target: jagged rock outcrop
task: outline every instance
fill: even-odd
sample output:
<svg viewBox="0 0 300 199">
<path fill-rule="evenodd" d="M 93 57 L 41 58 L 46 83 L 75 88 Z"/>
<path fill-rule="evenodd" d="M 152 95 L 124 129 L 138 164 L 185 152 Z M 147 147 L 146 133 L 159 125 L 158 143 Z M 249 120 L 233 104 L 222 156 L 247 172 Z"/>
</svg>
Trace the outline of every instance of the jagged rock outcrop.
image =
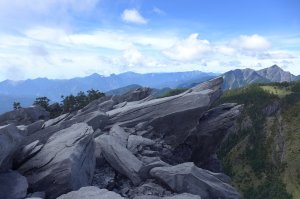
<svg viewBox="0 0 300 199">
<path fill-rule="evenodd" d="M 188 138 L 186 142 L 192 150 L 192 159 L 199 167 L 207 169 L 212 170 L 216 172 L 220 172 L 222 170 L 219 166 L 211 164 L 212 156 L 214 156 L 219 148 L 223 140 L 226 135 L 229 128 L 233 126 L 236 119 L 241 113 L 243 106 L 235 104 L 223 104 L 207 111 L 199 121 L 199 122 Z"/>
<path fill-rule="evenodd" d="M 141 179 L 139 175 L 138 174 L 139 171 L 142 166 L 142 162 L 135 157 L 131 152 L 120 144 L 113 136 L 107 135 L 102 135 L 96 139 L 97 144 L 99 144 L 102 150 L 104 156 L 108 163 L 115 169 L 122 174 L 126 176 L 136 185 L 140 183 Z"/>
<path fill-rule="evenodd" d="M 19 149 L 21 143 L 24 138 L 24 137 L 21 133 L 21 132 L 17 127 L 12 124 L 8 124 L 10 125 L 2 126 L 0 128 L 0 172 L 9 170 L 12 166 L 12 162 L 14 153 Z"/>
<path fill-rule="evenodd" d="M 18 173 L 19 172 L 12 171 L 10 171 L 6 173 L 0 173 L 0 198 L 3 199 L 22 199 L 26 197 L 27 193 L 28 184 L 26 178 Z"/>
<path fill-rule="evenodd" d="M 157 199 L 161 198 L 170 199 L 181 199 L 220 198 L 229 199 L 239 195 L 230 184 L 230 180 L 224 175 L 197 168 L 193 163 L 181 164 L 185 162 L 194 162 L 198 167 L 220 172 L 221 168 L 216 155 L 219 146 L 226 134 L 228 129 L 232 126 L 239 115 L 243 107 L 236 104 L 225 104 L 213 107 L 216 101 L 222 94 L 222 78 L 217 78 L 200 84 L 178 95 L 154 100 L 150 88 L 139 88 L 120 96 L 106 96 L 94 101 L 80 110 L 65 114 L 50 120 L 30 120 L 18 126 L 0 127 L 6 129 L 11 128 L 9 135 L 21 138 L 16 143 L 9 147 L 0 141 L 0 145 L 6 146 L 6 153 L 0 154 L 0 169 L 6 168 L 5 172 L 12 168 L 18 171 L 27 178 L 29 185 L 27 197 L 33 197 L 34 192 L 46 193 L 46 198 L 104 198 Z M 13 159 L 13 167 L 8 164 Z M 4 133 L 4 138 L 8 140 L 8 136 Z"/>
<path fill-rule="evenodd" d="M 26 162 L 18 169 L 23 175 L 27 177 L 31 190 L 36 191 L 45 191 L 48 198 L 54 198 L 69 191 L 75 190 L 83 186 L 88 186 L 91 182 L 94 170 L 95 164 L 93 132 L 92 128 L 82 122 L 78 124 L 75 124 L 68 128 L 54 133 L 40 151 L 33 157 Z"/>
<path fill-rule="evenodd" d="M 44 108 L 37 106 L 31 106 L 33 107 L 26 108 L 22 108 L 5 113 L 1 115 L 0 116 L 0 126 L 3 125 L 9 124 L 22 125 L 27 125 L 39 120 L 45 120 L 49 119 L 49 114 Z"/>
<path fill-rule="evenodd" d="M 88 187 L 84 187 L 82 188 L 77 191 L 73 191 L 63 195 L 57 198 L 58 199 L 124 199 L 120 195 L 113 192 L 109 191 L 105 189 L 100 189 L 96 187 L 92 186 Z"/>
<path fill-rule="evenodd" d="M 216 79 L 212 80 L 193 88 L 181 94 L 174 96 L 158 99 L 156 99 L 141 103 L 137 103 L 107 112 L 110 118 L 109 120 L 109 124 L 119 123 L 120 126 L 133 127 L 139 123 L 147 121 L 150 125 L 154 127 L 156 131 L 156 136 L 164 137 L 164 141 L 172 145 L 179 145 L 185 140 L 189 133 L 190 128 L 196 125 L 198 120 L 221 95 L 222 93 L 221 87 L 223 79 L 221 77 Z M 187 120 L 182 120 L 182 118 L 190 118 Z"/>
<path fill-rule="evenodd" d="M 220 199 L 218 198 L 227 199 L 237 199 L 241 198 L 240 194 L 231 186 L 228 183 L 230 182 L 228 177 L 222 174 L 213 173 L 206 170 L 201 169 L 197 167 L 192 163 L 184 163 L 179 165 L 168 167 L 159 167 L 153 168 L 150 172 L 151 175 L 156 178 L 163 182 L 167 185 L 174 191 L 181 193 L 191 193 L 199 196 L 203 199 Z"/>
</svg>

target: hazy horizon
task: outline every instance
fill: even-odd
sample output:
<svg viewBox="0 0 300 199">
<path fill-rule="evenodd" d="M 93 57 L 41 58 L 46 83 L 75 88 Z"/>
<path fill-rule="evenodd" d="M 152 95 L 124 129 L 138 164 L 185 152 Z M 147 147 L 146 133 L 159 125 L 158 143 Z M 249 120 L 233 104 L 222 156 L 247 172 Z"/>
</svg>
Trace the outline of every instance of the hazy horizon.
<svg viewBox="0 0 300 199">
<path fill-rule="evenodd" d="M 40 77 L 54 79 L 68 79 L 76 77 L 83 77 L 95 73 L 106 76 L 130 71 L 139 73 L 196 71 L 220 73 L 235 69 L 251 68 L 255 70 L 269 67 L 275 64 L 295 75 L 300 75 L 300 19 L 299 12 L 300 2 L 296 0 L 260 1 L 242 1 L 234 0 L 225 2 L 214 0 L 210 1 L 174 0 L 163 1 L 155 0 L 151 1 L 139 0 L 114 1 L 104 0 L 50 0 L 40 1 L 36 0 L 12 1 L 0 0 L 0 82 L 7 79 L 16 80 L 32 79 Z"/>
</svg>

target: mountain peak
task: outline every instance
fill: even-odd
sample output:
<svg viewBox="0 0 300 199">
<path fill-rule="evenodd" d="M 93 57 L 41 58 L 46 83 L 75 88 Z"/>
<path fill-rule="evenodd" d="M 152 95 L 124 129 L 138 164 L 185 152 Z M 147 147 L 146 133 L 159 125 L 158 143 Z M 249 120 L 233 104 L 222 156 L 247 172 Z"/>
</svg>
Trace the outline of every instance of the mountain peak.
<svg viewBox="0 0 300 199">
<path fill-rule="evenodd" d="M 283 70 L 283 69 L 276 65 L 272 65 L 274 66 L 257 71 L 259 75 L 260 75 L 268 79 L 272 82 L 289 82 L 295 80 L 295 76 L 293 75 L 289 72 Z"/>
<path fill-rule="evenodd" d="M 267 69 L 277 70 L 284 71 L 282 68 L 275 64 L 275 65 L 272 66 L 268 68 L 264 69 L 261 70 L 269 70 Z"/>
</svg>

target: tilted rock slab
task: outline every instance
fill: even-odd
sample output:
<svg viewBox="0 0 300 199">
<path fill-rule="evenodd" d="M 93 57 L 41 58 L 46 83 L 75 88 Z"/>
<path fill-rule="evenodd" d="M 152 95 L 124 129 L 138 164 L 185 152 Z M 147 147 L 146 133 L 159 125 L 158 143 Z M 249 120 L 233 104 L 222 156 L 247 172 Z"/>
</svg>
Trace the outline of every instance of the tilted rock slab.
<svg viewBox="0 0 300 199">
<path fill-rule="evenodd" d="M 150 125 L 154 127 L 158 136 L 162 136 L 168 144 L 175 145 L 181 144 L 189 134 L 189 130 L 193 127 L 195 127 L 198 121 L 197 121 L 221 95 L 222 93 L 221 87 L 223 80 L 222 78 L 217 78 L 196 86 L 181 94 L 174 96 L 158 99 L 156 99 L 144 102 L 143 101 L 129 105 L 107 112 L 110 118 L 109 121 L 109 125 L 117 123 L 121 126 L 132 127 L 138 124 L 138 123 L 147 121 Z"/>
<path fill-rule="evenodd" d="M 124 199 L 120 195 L 114 192 L 109 191 L 105 189 L 99 189 L 98 187 L 90 186 L 88 187 L 83 187 L 77 191 L 73 191 L 66 194 L 62 195 L 56 199 Z"/>
<path fill-rule="evenodd" d="M 168 167 L 160 167 L 154 168 L 149 172 L 153 177 L 161 181 L 170 187 L 174 191 L 180 193 L 189 193 L 193 194 L 198 195 L 203 199 L 220 199 L 218 198 L 227 199 L 240 199 L 241 197 L 239 193 L 229 184 L 229 178 L 223 174 L 215 173 L 196 167 L 194 163 L 188 162 L 190 163 L 185 163 L 174 166 Z"/>
<path fill-rule="evenodd" d="M 93 129 L 84 123 L 77 123 L 66 129 L 64 129 L 55 133 L 50 137 L 41 150 L 37 154 L 22 165 L 19 169 L 20 172 L 27 177 L 30 187 L 34 191 L 45 191 L 47 198 L 55 198 L 60 195 L 79 188 L 90 185 L 93 176 L 95 165 L 94 145 L 93 136 Z"/>
<path fill-rule="evenodd" d="M 142 162 L 135 157 L 131 152 L 120 144 L 113 136 L 109 135 L 102 135 L 95 139 L 96 144 L 99 144 L 103 154 L 107 162 L 116 170 L 122 174 L 126 176 L 136 185 L 138 185 L 141 181 L 141 179 L 138 173 L 142 166 Z"/>
</svg>

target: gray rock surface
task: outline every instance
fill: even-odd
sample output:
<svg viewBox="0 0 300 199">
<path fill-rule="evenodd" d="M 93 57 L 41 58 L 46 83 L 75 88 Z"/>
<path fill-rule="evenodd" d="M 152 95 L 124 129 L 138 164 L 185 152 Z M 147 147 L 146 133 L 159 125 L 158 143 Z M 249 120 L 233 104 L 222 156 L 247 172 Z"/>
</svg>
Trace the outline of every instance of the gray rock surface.
<svg viewBox="0 0 300 199">
<path fill-rule="evenodd" d="M 156 143 L 152 140 L 147 138 L 145 138 L 141 136 L 134 135 L 130 135 L 128 139 L 128 141 L 127 148 L 134 154 L 136 154 L 139 150 L 141 148 L 147 146 L 153 145 Z"/>
<path fill-rule="evenodd" d="M 14 168 L 18 168 L 19 167 L 25 162 L 31 158 L 35 155 L 41 150 L 44 145 L 45 144 L 40 143 L 40 141 L 38 140 L 35 141 L 27 145 L 22 147 L 15 155 L 13 160 L 13 164 Z"/>
<path fill-rule="evenodd" d="M 103 154 L 108 163 L 115 169 L 122 174 L 126 176 L 136 185 L 140 183 L 141 182 L 141 178 L 138 174 L 139 171 L 142 166 L 142 162 L 135 157 L 130 151 L 121 145 L 119 143 L 113 136 L 107 135 L 102 135 L 95 139 L 96 140 L 94 141 L 101 145 L 100 146 Z"/>
<path fill-rule="evenodd" d="M 24 131 L 24 134 L 29 135 L 30 135 L 40 130 L 41 130 L 44 125 L 44 120 L 39 120 L 35 122 L 26 126 L 27 125 L 23 125 L 17 126 L 20 130 Z"/>
<path fill-rule="evenodd" d="M 235 104 L 222 104 L 204 113 L 203 117 L 199 121 L 196 127 L 190 134 L 186 142 L 192 149 L 192 160 L 197 163 L 197 165 L 203 168 L 219 172 L 221 168 L 213 168 L 213 165 L 208 164 L 210 159 L 211 161 L 211 156 L 215 155 L 227 133 L 228 129 L 232 127 L 234 123 L 241 113 L 243 108 L 243 106 Z"/>
<path fill-rule="evenodd" d="M 149 175 L 150 170 L 156 167 L 159 167 L 170 166 L 170 165 L 160 160 L 158 160 L 142 166 L 139 172 L 139 174 L 142 178 L 147 179 L 147 178 L 151 178 L 150 173 Z"/>
<path fill-rule="evenodd" d="M 180 194 L 171 196 L 162 197 L 150 195 L 138 196 L 133 199 L 201 199 L 201 197 L 196 195 L 186 193 L 182 193 L 184 194 Z"/>
<path fill-rule="evenodd" d="M 0 126 L 3 125 L 9 124 L 22 125 L 26 125 L 30 124 L 39 120 L 45 120 L 49 119 L 49 113 L 42 108 L 43 107 L 35 106 L 31 106 L 33 107 L 23 108 L 22 108 L 5 113 L 1 115 L 0 116 Z"/>
<path fill-rule="evenodd" d="M 62 121 L 70 115 L 69 113 L 65 113 L 65 114 L 59 116 L 53 119 L 51 119 L 45 122 L 43 126 L 43 128 L 47 128 L 47 127 L 55 125 Z"/>
<path fill-rule="evenodd" d="M 46 195 L 45 192 L 33 192 L 35 193 L 28 194 L 26 199 L 30 199 L 28 198 L 33 199 L 38 199 L 36 198 L 41 199 L 45 199 Z"/>
<path fill-rule="evenodd" d="M 197 124 L 197 121 L 211 105 L 215 100 L 219 98 L 222 93 L 221 87 L 222 83 L 222 78 L 218 78 L 197 86 L 181 94 L 174 96 L 158 99 L 156 99 L 140 103 L 136 103 L 132 105 L 127 105 L 124 107 L 107 112 L 110 118 L 109 120 L 109 124 L 119 123 L 122 126 L 132 127 L 138 124 L 138 123 L 148 121 L 154 128 L 158 136 L 164 137 L 166 142 L 173 145 L 178 145 L 182 143 L 188 135 L 190 129 Z M 187 120 L 182 120 L 182 118 L 190 118 Z"/>
<path fill-rule="evenodd" d="M 138 88 L 134 90 L 128 92 L 121 96 L 121 100 L 124 101 L 130 102 L 135 101 L 139 101 L 146 98 L 151 95 L 152 89 L 143 87 L 142 88 Z"/>
<path fill-rule="evenodd" d="M 17 127 L 12 124 L 4 126 L 0 126 L 0 172 L 2 171 L 6 171 L 10 169 L 12 165 L 12 162 L 14 154 L 18 149 L 24 137 L 21 133 L 21 132 Z"/>
<path fill-rule="evenodd" d="M 31 190 L 36 191 L 46 191 L 47 198 L 51 199 L 69 191 L 75 190 L 83 186 L 87 186 L 91 183 L 94 171 L 95 163 L 93 133 L 93 129 L 84 123 L 73 124 L 71 127 L 54 133 L 43 147 L 37 154 L 22 165 L 18 170 L 27 177 Z"/>
<path fill-rule="evenodd" d="M 110 130 L 109 135 L 113 136 L 123 147 L 126 147 L 127 145 L 128 138 L 129 134 L 121 127 L 119 125 L 115 124 L 115 126 L 114 124 Z"/>
<path fill-rule="evenodd" d="M 150 196 L 154 198 L 158 197 L 158 198 L 162 197 L 160 196 L 171 195 L 171 192 L 165 189 L 165 188 L 158 184 L 153 182 L 145 182 L 145 183 L 139 186 L 132 191 L 134 193 L 130 194 L 133 195 L 129 198 L 135 197 L 134 198 L 144 197 L 145 196 Z"/>
<path fill-rule="evenodd" d="M 28 184 L 26 178 L 18 173 L 19 172 L 12 171 L 10 171 L 6 173 L 0 173 L 0 198 L 3 199 L 22 199 L 26 197 L 27 193 Z"/>
<path fill-rule="evenodd" d="M 77 123 L 81 122 L 85 122 L 86 123 L 90 126 L 95 130 L 97 129 L 101 129 L 105 126 L 108 119 L 108 117 L 104 112 L 100 111 L 95 111 L 83 114 L 81 114 L 83 113 L 75 115 L 72 119 L 69 120 L 69 122 Z"/>
<path fill-rule="evenodd" d="M 158 179 L 170 187 L 174 191 L 180 193 L 189 193 L 193 194 L 198 195 L 203 199 L 220 199 L 218 198 L 226 199 L 237 199 L 241 198 L 240 194 L 230 185 L 228 183 L 228 177 L 222 174 L 218 174 L 196 167 L 193 163 L 189 162 L 174 166 L 168 167 L 159 167 L 153 168 L 150 172 L 151 175 L 157 179 Z"/>
<path fill-rule="evenodd" d="M 77 191 L 73 191 L 66 194 L 62 195 L 56 199 L 124 199 L 120 195 L 114 192 L 109 191 L 105 189 L 100 189 L 96 187 L 92 186 L 88 186 L 90 187 L 83 187 L 81 188 Z"/>
<path fill-rule="evenodd" d="M 180 194 L 172 196 L 163 197 L 163 199 L 201 199 L 201 197 L 196 195 L 185 193 L 181 194 Z"/>
</svg>

